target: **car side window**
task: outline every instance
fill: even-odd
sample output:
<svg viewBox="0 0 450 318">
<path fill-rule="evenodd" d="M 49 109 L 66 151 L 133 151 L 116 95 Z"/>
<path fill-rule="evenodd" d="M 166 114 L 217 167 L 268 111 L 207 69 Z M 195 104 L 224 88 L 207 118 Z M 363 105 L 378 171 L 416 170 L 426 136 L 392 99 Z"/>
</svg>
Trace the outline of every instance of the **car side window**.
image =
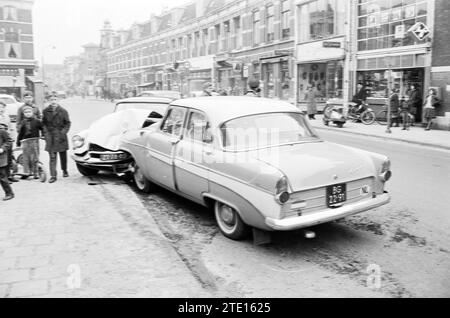
<svg viewBox="0 0 450 318">
<path fill-rule="evenodd" d="M 197 141 L 204 142 L 208 132 L 210 131 L 210 125 L 205 114 L 196 111 L 192 111 L 189 116 L 185 137 L 189 139 Z"/>
<path fill-rule="evenodd" d="M 186 112 L 186 109 L 183 108 L 173 107 L 171 109 L 170 107 L 168 114 L 161 127 L 161 131 L 176 136 L 181 136 Z"/>
</svg>

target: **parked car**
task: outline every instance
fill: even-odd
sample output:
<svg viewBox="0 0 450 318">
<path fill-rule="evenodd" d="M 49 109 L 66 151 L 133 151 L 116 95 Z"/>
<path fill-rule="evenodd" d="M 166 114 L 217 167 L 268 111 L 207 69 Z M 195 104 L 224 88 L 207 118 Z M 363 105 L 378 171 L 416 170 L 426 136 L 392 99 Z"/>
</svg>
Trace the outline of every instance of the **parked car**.
<svg viewBox="0 0 450 318">
<path fill-rule="evenodd" d="M 154 90 L 152 91 L 144 91 L 139 94 L 138 97 L 157 97 L 170 98 L 174 100 L 180 99 L 182 98 L 182 94 L 181 93 L 177 91 L 161 90 Z"/>
<path fill-rule="evenodd" d="M 289 103 L 270 99 L 243 97 L 205 97 L 179 100 L 172 102 L 162 120 L 153 126 L 125 133 L 121 139 L 120 149 L 129 154 L 133 163 L 133 174 L 136 185 L 141 191 L 151 192 L 157 184 L 202 205 L 214 207 L 215 217 L 220 230 L 226 237 L 237 240 L 243 239 L 251 228 L 269 231 L 284 231 L 305 228 L 342 218 L 387 204 L 391 197 L 385 190 L 385 184 L 391 178 L 390 161 L 386 156 L 328 142 L 320 138 L 299 110 Z"/>
<path fill-rule="evenodd" d="M 118 101 L 112 114 L 107 115 L 101 118 L 92 124 L 89 129 L 83 131 L 74 136 L 72 140 L 74 152 L 72 157 L 75 162 L 79 172 L 85 176 L 91 176 L 96 174 L 100 171 L 110 172 L 118 174 L 125 173 L 129 170 L 132 159 L 129 154 L 119 149 L 119 140 L 124 132 L 130 130 L 136 130 L 141 128 L 150 126 L 158 122 L 163 116 L 172 99 L 162 98 L 138 97 Z"/>
<path fill-rule="evenodd" d="M 12 95 L 0 94 L 0 101 L 1 101 L 6 104 L 6 110 L 10 116 L 11 122 L 15 123 L 17 120 L 17 115 L 19 108 L 24 104 L 20 102 L 13 96 Z"/>
</svg>

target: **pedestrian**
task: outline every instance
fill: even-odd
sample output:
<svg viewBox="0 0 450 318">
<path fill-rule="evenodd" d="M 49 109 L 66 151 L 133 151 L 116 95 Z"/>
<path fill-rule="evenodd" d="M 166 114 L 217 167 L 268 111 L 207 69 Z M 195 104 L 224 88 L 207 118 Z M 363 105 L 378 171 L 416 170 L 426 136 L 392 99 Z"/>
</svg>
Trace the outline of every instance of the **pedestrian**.
<svg viewBox="0 0 450 318">
<path fill-rule="evenodd" d="M 5 126 L 8 133 L 10 139 L 14 138 L 13 137 L 16 133 L 10 120 L 10 116 L 9 115 L 6 111 L 6 105 L 4 102 L 0 101 L 0 124 L 2 124 Z M 7 158 L 8 162 L 8 166 L 6 170 L 8 179 L 10 183 L 17 182 L 19 181 L 17 180 L 12 176 L 11 171 L 13 160 L 13 155 L 12 148 L 11 146 L 8 150 Z"/>
<path fill-rule="evenodd" d="M 260 81 L 256 79 L 251 79 L 249 82 L 249 89 L 246 93 L 245 96 L 254 97 L 260 97 L 260 91 L 261 93 L 260 86 Z"/>
<path fill-rule="evenodd" d="M 427 125 L 425 129 L 427 131 L 431 130 L 432 125 L 432 121 L 436 116 L 435 112 L 435 108 L 439 106 L 440 102 L 441 101 L 437 98 L 435 90 L 431 88 L 425 100 L 424 107 L 424 117 L 427 123 Z"/>
<path fill-rule="evenodd" d="M 422 106 L 422 100 L 419 92 L 414 84 L 413 83 L 410 87 L 410 91 L 408 93 L 408 98 L 409 96 L 408 103 L 408 110 L 411 116 L 412 120 L 411 125 L 414 125 L 415 119 L 415 117 L 417 113 L 417 109 Z"/>
<path fill-rule="evenodd" d="M 365 111 L 364 103 L 366 102 L 368 96 L 367 91 L 367 90 L 363 84 L 362 83 L 358 83 L 357 86 L 357 92 L 353 97 L 352 102 L 358 105 L 357 112 L 360 113 L 361 113 Z"/>
<path fill-rule="evenodd" d="M 9 167 L 8 158 L 8 154 L 12 146 L 12 141 L 8 133 L 8 127 L 6 124 L 0 123 L 0 184 L 5 194 L 3 201 L 7 201 L 14 198 L 14 194 L 12 188 L 8 179 L 8 171 Z"/>
<path fill-rule="evenodd" d="M 22 151 L 24 171 L 24 175 L 21 179 L 26 179 L 32 175 L 35 179 L 39 179 L 38 169 L 37 164 L 39 161 L 39 139 L 43 130 L 42 121 L 38 119 L 34 116 L 33 109 L 28 106 L 23 107 L 23 112 L 24 118 L 22 122 L 21 122 L 19 134 L 16 143 L 18 147 L 22 146 Z"/>
<path fill-rule="evenodd" d="M 315 89 L 314 86 L 310 86 L 305 96 L 305 98 L 307 102 L 307 113 L 309 117 L 310 120 L 314 120 L 316 119 L 315 116 L 317 113 L 317 109 L 316 96 L 317 94 Z"/>
<path fill-rule="evenodd" d="M 68 177 L 67 164 L 67 153 L 69 146 L 67 134 L 70 130 L 71 124 L 68 112 L 63 107 L 58 104 L 58 98 L 55 94 L 50 97 L 50 105 L 43 111 L 43 127 L 46 144 L 45 150 L 49 153 L 50 159 L 50 171 L 51 177 L 48 183 L 53 183 L 57 181 L 57 172 L 56 168 L 57 164 L 57 159 L 58 153 L 60 158 L 63 177 Z"/>
<path fill-rule="evenodd" d="M 398 92 L 395 88 L 391 90 L 391 95 L 389 99 L 391 114 L 390 128 L 391 127 L 399 127 L 399 115 L 400 101 L 398 93 Z"/>
<path fill-rule="evenodd" d="M 24 108 L 27 107 L 31 107 L 34 117 L 39 120 L 42 120 L 42 115 L 41 111 L 34 103 L 34 98 L 32 92 L 29 91 L 25 92 L 23 97 L 24 105 L 22 105 L 19 109 L 18 108 L 16 129 L 18 133 L 20 130 L 20 126 L 24 118 Z"/>
</svg>

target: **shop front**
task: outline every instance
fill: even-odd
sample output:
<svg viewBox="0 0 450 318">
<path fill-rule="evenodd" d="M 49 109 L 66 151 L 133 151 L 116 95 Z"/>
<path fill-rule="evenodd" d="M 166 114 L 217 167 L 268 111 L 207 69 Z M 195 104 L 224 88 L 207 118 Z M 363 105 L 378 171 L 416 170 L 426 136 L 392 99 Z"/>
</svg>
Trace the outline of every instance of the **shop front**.
<svg viewBox="0 0 450 318">
<path fill-rule="evenodd" d="M 305 110 L 307 103 L 307 93 L 311 87 L 315 91 L 316 101 L 318 106 L 318 110 L 322 111 L 326 104 L 327 100 L 334 98 L 344 99 L 343 83 L 344 77 L 344 60 L 332 60 L 328 61 L 300 64 L 298 66 L 298 105 L 300 109 Z"/>
<path fill-rule="evenodd" d="M 217 78 L 217 83 L 216 87 L 219 91 L 226 92 L 227 95 L 231 95 L 238 96 L 244 94 L 244 90 L 246 83 L 243 78 L 243 63 L 239 61 L 229 60 L 223 60 L 221 61 L 217 61 L 217 72 L 216 70 Z"/>
<path fill-rule="evenodd" d="M 264 58 L 260 58 L 261 68 L 262 92 L 262 96 L 268 98 L 274 98 L 291 102 L 295 101 L 294 100 L 293 69 L 293 59 L 291 55 L 287 55 L 278 57 Z"/>
<path fill-rule="evenodd" d="M 426 54 L 425 52 L 414 54 L 405 54 L 389 56 L 384 56 L 368 58 L 358 58 L 358 69 L 355 82 L 363 84 L 366 88 L 368 93 L 368 102 L 376 111 L 384 106 L 390 94 L 388 88 L 396 89 L 401 100 L 407 102 L 411 87 L 414 86 L 422 98 L 426 92 Z M 422 106 L 416 109 L 416 121 L 422 121 Z"/>
</svg>

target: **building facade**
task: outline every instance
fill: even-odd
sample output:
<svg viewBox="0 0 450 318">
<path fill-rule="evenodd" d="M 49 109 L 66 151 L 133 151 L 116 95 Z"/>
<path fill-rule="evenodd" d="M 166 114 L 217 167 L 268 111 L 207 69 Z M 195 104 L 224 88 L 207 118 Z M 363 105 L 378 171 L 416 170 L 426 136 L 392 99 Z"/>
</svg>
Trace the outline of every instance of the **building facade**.
<svg viewBox="0 0 450 318">
<path fill-rule="evenodd" d="M 230 95 L 241 95 L 246 92 L 249 79 L 255 78 L 261 81 L 262 95 L 291 101 L 295 101 L 294 54 L 294 0 L 288 0 L 233 0 L 198 0 L 185 6 L 164 12 L 159 16 L 154 16 L 146 23 L 133 25 L 129 31 L 102 32 L 102 42 L 111 45 L 111 49 L 107 50 L 108 67 L 107 78 L 112 90 L 122 93 L 131 89 L 164 89 L 179 90 L 185 94 L 201 91 L 204 82 L 212 82 L 216 88 L 224 91 Z"/>
<path fill-rule="evenodd" d="M 37 63 L 34 57 L 34 43 L 33 30 L 32 11 L 34 0 L 0 0 L 0 91 L 9 94 L 14 94 L 20 98 L 28 85 L 33 85 L 30 81 L 34 79 L 35 71 Z"/>
<path fill-rule="evenodd" d="M 429 87 L 435 87 L 443 101 L 437 121 L 442 128 L 449 127 L 450 95 L 450 61 L 448 57 L 450 25 L 450 1 L 441 0 L 199 0 L 181 7 L 169 10 L 141 24 L 135 24 L 128 30 L 113 31 L 109 24 L 102 32 L 102 41 L 108 48 L 105 52 L 107 59 L 107 81 L 111 89 L 122 93 L 130 90 L 157 89 L 167 89 L 178 90 L 185 94 L 200 91 L 204 82 L 211 81 L 217 89 L 232 95 L 243 95 L 247 89 L 248 81 L 253 78 L 260 80 L 262 91 L 261 96 L 286 100 L 297 105 L 301 110 L 306 108 L 306 91 L 312 87 L 315 91 L 320 110 L 330 98 L 338 98 L 348 102 L 356 92 L 357 83 L 365 85 L 369 94 L 368 101 L 376 111 L 382 108 L 390 94 L 389 89 L 395 88 L 406 102 L 412 85 L 418 89 L 424 99 Z M 415 116 L 418 123 L 423 120 L 423 108 L 419 107 Z"/>
</svg>

